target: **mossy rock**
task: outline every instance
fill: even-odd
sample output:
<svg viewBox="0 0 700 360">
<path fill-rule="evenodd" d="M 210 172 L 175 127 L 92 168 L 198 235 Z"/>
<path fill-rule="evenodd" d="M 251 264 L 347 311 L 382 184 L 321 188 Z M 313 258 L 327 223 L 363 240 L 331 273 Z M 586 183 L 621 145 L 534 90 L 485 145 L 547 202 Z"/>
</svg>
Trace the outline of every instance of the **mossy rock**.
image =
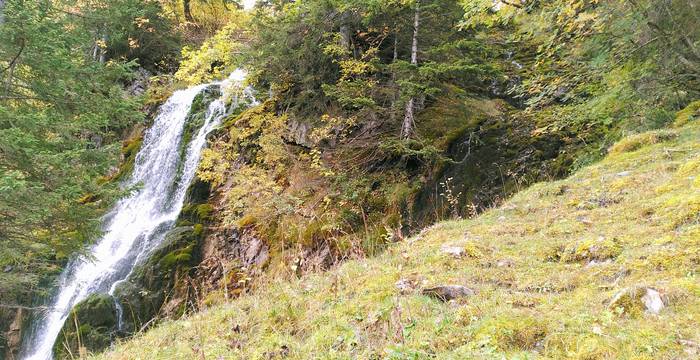
<svg viewBox="0 0 700 360">
<path fill-rule="evenodd" d="M 186 191 L 185 200 L 185 204 L 197 204 L 206 202 L 208 199 L 211 191 L 211 187 L 209 183 L 202 181 L 196 178 L 190 185 Z"/>
<path fill-rule="evenodd" d="M 140 133 L 135 137 L 124 141 L 122 145 L 121 152 L 122 160 L 118 168 L 118 171 L 111 176 L 103 179 L 103 182 L 123 180 L 131 174 L 134 168 L 137 155 L 143 144 L 143 137 Z"/>
<path fill-rule="evenodd" d="M 609 302 L 608 308 L 616 312 L 621 315 L 625 315 L 633 317 L 639 317 L 642 313 L 657 314 L 667 305 L 668 299 L 664 294 L 653 288 L 644 286 L 636 286 L 623 289 L 617 292 Z"/>
<path fill-rule="evenodd" d="M 544 180 L 566 176 L 574 165 L 574 150 L 572 145 L 566 143 L 567 134 L 563 132 L 533 134 L 534 125 L 530 119 L 508 118 L 506 122 L 502 117 L 481 119 L 477 121 L 464 119 L 464 123 L 470 125 L 454 136 L 449 137 L 450 142 L 447 146 L 446 155 L 450 160 L 438 164 L 431 179 L 422 186 L 412 205 L 415 225 L 421 226 L 430 223 L 435 217 L 440 218 L 448 217 L 455 212 L 461 216 L 473 215 L 474 210 L 482 210 L 491 206 L 500 199 L 506 198 L 531 183 Z M 456 199 L 456 203 L 449 203 L 443 194 L 448 186 Z"/>
<path fill-rule="evenodd" d="M 590 239 L 566 246 L 562 246 L 555 249 L 548 256 L 548 260 L 565 262 L 568 263 L 597 261 L 600 262 L 614 259 L 620 255 L 622 251 L 622 244 L 616 239 L 603 239 Z"/>
<path fill-rule="evenodd" d="M 188 224 L 186 225 L 206 223 L 210 221 L 214 210 L 210 204 L 203 203 L 205 204 L 191 204 L 184 206 L 178 219 L 179 225 Z"/>
<path fill-rule="evenodd" d="M 195 134 L 205 122 L 209 105 L 213 101 L 217 99 L 221 96 L 221 92 L 218 86 L 210 86 L 200 93 L 194 98 L 188 115 L 185 121 L 182 137 L 180 144 L 180 152 L 183 157 L 188 146 Z"/>
<path fill-rule="evenodd" d="M 210 192 L 210 184 L 196 180 L 188 187 L 185 198 L 185 203 L 176 222 L 176 226 L 166 234 L 162 242 L 150 255 L 147 261 L 141 264 L 137 264 L 128 279 L 117 286 L 115 294 L 123 308 L 123 332 L 127 334 L 135 332 L 154 318 L 160 314 L 161 309 L 165 302 L 172 299 L 174 289 L 183 284 L 180 280 L 192 270 L 201 260 L 200 248 L 202 239 L 206 230 L 205 224 L 210 221 L 214 207 L 206 203 Z"/>
<path fill-rule="evenodd" d="M 106 294 L 92 294 L 73 308 L 62 329 L 54 345 L 54 354 L 58 359 L 71 358 L 73 354 L 81 353 L 80 347 L 90 352 L 98 352 L 107 348 L 116 337 L 118 323 L 116 306 L 113 298 Z"/>
</svg>

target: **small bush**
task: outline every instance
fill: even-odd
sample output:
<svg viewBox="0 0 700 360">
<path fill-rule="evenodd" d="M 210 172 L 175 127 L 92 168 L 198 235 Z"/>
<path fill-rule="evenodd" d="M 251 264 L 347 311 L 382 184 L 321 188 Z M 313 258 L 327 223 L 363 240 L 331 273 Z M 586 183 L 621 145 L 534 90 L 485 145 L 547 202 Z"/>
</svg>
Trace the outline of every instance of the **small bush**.
<svg viewBox="0 0 700 360">
<path fill-rule="evenodd" d="M 517 316 L 510 316 L 504 315 L 486 321 L 482 327 L 477 330 L 476 337 L 488 342 L 493 346 L 506 351 L 515 349 L 528 350 L 534 349 L 538 344 L 547 334 L 547 328 L 545 323 L 541 320 L 529 315 Z"/>
<path fill-rule="evenodd" d="M 673 124 L 674 127 L 679 127 L 683 126 L 692 121 L 700 117 L 700 100 L 691 103 L 684 109 L 676 113 L 676 118 Z"/>
<path fill-rule="evenodd" d="M 635 135 L 626 138 L 618 142 L 609 149 L 609 154 L 617 154 L 636 151 L 647 145 L 651 145 L 671 140 L 678 136 L 676 132 L 665 130 L 661 130 L 659 131 L 653 131 Z"/>
</svg>

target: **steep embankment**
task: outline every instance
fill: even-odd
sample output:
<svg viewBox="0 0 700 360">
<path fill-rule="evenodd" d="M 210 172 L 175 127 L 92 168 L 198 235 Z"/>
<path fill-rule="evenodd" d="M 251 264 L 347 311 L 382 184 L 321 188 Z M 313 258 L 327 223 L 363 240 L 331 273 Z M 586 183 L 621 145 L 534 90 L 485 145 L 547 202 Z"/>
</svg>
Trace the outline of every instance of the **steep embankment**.
<svg viewBox="0 0 700 360">
<path fill-rule="evenodd" d="M 700 129 L 697 110 L 683 112 L 681 122 L 696 118 L 681 128 L 650 132 L 626 138 L 612 147 L 606 159 L 561 181 L 537 184 L 475 219 L 442 222 L 395 246 L 376 258 L 348 262 L 330 271 L 292 279 L 262 278 L 250 292 L 228 303 L 216 305 L 190 318 L 165 323 L 99 357 L 112 359 L 269 358 L 448 358 L 534 356 L 559 358 L 695 358 L 700 352 L 700 286 L 697 273 L 700 262 Z M 463 285 L 446 295 L 440 285 Z M 452 302 L 439 297 L 458 295 Z"/>
</svg>

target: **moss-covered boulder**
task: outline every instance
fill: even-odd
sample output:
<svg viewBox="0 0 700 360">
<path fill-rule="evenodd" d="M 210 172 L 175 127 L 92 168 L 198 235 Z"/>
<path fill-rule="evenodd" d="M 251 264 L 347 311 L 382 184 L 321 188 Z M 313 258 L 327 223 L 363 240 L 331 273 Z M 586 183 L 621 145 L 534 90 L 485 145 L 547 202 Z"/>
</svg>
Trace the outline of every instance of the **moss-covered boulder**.
<svg viewBox="0 0 700 360">
<path fill-rule="evenodd" d="M 194 98 L 188 115 L 185 121 L 182 137 L 179 150 L 183 158 L 187 148 L 198 131 L 205 122 L 210 103 L 222 96 L 219 86 L 210 86 L 201 92 Z"/>
<path fill-rule="evenodd" d="M 80 353 L 101 351 L 107 348 L 116 336 L 118 323 L 117 310 L 114 300 L 109 294 L 92 294 L 73 308 L 60 333 L 54 346 L 54 354 L 58 359 L 70 358 Z"/>
<path fill-rule="evenodd" d="M 177 294 L 180 289 L 189 285 L 184 282 L 192 267 L 199 263 L 199 258 L 201 229 L 195 226 L 179 226 L 168 232 L 160 246 L 154 250 L 147 261 L 136 266 L 129 278 L 118 285 L 115 291 L 115 295 L 123 309 L 123 326 L 121 330 L 127 333 L 136 332 L 153 319 L 163 312 L 164 304 L 177 298 Z M 181 313 L 183 309 L 171 309 L 170 312 Z"/>
</svg>

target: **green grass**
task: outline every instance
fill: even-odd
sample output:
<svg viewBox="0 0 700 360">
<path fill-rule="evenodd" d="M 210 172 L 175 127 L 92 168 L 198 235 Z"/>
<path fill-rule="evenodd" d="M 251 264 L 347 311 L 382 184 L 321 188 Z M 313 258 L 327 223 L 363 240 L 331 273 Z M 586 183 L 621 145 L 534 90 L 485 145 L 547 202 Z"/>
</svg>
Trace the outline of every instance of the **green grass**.
<svg viewBox="0 0 700 360">
<path fill-rule="evenodd" d="M 287 276 L 257 278 L 251 291 L 232 301 L 220 303 L 182 320 L 164 322 L 152 330 L 121 343 L 98 359 L 264 359 L 282 357 L 293 359 L 424 359 L 508 358 L 645 359 L 695 358 L 700 351 L 691 344 L 700 342 L 700 165 L 700 124 L 696 120 L 681 128 L 635 138 L 633 146 L 618 146 L 605 160 L 581 170 L 566 180 L 537 184 L 521 192 L 502 205 L 473 219 L 441 222 L 400 243 L 393 245 L 379 257 L 349 261 L 327 272 L 295 277 L 291 268 Z M 621 289 L 642 285 L 657 288 L 669 301 L 658 316 L 608 307 L 608 301 Z M 476 290 L 476 295 L 445 303 L 421 294 L 420 288 L 443 284 L 460 284 Z M 394 284 L 401 278 L 418 285 L 416 291 L 401 295 Z M 464 256 L 456 258 L 440 250 L 445 245 L 466 247 Z"/>
</svg>

